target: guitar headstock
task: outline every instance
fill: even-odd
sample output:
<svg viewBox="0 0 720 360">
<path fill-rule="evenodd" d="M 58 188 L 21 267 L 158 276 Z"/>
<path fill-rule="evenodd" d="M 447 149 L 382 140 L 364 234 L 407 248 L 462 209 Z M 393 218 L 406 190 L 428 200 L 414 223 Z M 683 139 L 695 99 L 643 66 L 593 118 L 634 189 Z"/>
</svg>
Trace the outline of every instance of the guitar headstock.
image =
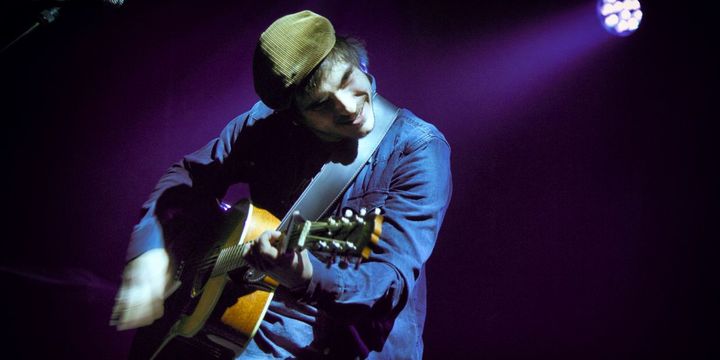
<svg viewBox="0 0 720 360">
<path fill-rule="evenodd" d="M 383 216 L 379 208 L 372 211 L 362 209 L 358 212 L 346 208 L 341 218 L 331 217 L 315 222 L 305 220 L 297 213 L 293 215 L 280 251 L 307 249 L 330 255 L 332 260 L 337 256 L 347 258 L 356 258 L 356 266 L 364 259 L 368 259 L 374 245 L 378 244 L 382 229 Z"/>
</svg>

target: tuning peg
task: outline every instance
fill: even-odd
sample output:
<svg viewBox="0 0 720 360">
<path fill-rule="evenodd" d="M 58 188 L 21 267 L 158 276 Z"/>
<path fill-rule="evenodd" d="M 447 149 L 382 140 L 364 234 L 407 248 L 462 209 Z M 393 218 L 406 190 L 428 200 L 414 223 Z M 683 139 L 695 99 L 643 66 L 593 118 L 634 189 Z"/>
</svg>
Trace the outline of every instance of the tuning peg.
<svg viewBox="0 0 720 360">
<path fill-rule="evenodd" d="M 359 214 L 364 217 L 367 213 L 367 209 L 363 207 L 362 209 L 361 207 Z"/>
<path fill-rule="evenodd" d="M 331 217 L 327 219 L 328 234 L 331 235 L 340 228 L 340 227 L 336 218 L 335 217 Z"/>
</svg>

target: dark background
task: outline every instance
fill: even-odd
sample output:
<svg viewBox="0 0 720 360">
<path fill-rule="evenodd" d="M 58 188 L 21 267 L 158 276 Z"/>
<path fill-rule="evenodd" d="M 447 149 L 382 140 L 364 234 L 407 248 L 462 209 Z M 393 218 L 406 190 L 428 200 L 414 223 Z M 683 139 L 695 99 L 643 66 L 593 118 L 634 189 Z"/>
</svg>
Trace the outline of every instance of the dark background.
<svg viewBox="0 0 720 360">
<path fill-rule="evenodd" d="M 427 358 L 537 359 L 712 358 L 717 352 L 715 255 L 717 190 L 714 124 L 710 93 L 717 80 L 717 57 L 709 56 L 716 39 L 710 35 L 709 10 L 698 5 L 643 3 L 645 17 L 638 32 L 624 39 L 606 34 L 595 17 L 593 1 L 416 2 L 332 2 L 152 1 L 130 0 L 120 8 L 93 1 L 12 1 L 2 4 L 2 45 L 22 33 L 44 7 L 62 6 L 56 22 L 41 26 L 0 55 L 4 169 L 4 250 L 1 254 L 3 358 L 124 359 L 132 332 L 118 332 L 108 326 L 111 304 L 119 282 L 129 235 L 143 201 L 169 165 L 215 136 L 226 122 L 256 102 L 251 80 L 250 54 L 260 32 L 279 16 L 307 8 L 331 18 L 338 32 L 354 34 L 367 42 L 373 75 L 383 96 L 439 126 L 453 148 L 454 197 L 428 269 L 430 291 L 425 336 Z"/>
</svg>

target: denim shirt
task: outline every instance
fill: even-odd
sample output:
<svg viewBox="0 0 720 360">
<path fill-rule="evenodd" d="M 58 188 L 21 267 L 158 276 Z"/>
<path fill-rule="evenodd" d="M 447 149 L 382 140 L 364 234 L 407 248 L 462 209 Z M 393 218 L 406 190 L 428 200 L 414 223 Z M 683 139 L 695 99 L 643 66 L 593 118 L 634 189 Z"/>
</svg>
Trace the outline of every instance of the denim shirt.
<svg viewBox="0 0 720 360">
<path fill-rule="evenodd" d="M 426 307 L 425 265 L 434 247 L 451 195 L 450 148 L 443 135 L 432 125 L 422 120 L 406 109 L 401 109 L 396 120 L 371 158 L 335 205 L 336 214 L 345 208 L 381 208 L 385 214 L 380 242 L 368 259 L 357 268 L 336 263 L 329 264 L 312 253 L 313 275 L 307 290 L 293 293 L 279 288 L 256 334 L 239 358 L 244 359 L 330 358 L 421 359 L 423 348 L 422 336 Z M 221 199 L 231 184 L 241 181 L 249 185 L 252 202 L 281 218 L 312 177 L 333 153 L 332 147 L 316 138 L 310 131 L 294 123 L 292 111 L 275 112 L 259 101 L 251 110 L 233 119 L 218 137 L 170 168 L 144 206 L 145 215 L 134 229 L 127 255 L 129 260 L 148 250 L 164 246 L 163 229 L 155 210 L 158 198 L 173 187 L 184 186 L 208 198 Z"/>
</svg>

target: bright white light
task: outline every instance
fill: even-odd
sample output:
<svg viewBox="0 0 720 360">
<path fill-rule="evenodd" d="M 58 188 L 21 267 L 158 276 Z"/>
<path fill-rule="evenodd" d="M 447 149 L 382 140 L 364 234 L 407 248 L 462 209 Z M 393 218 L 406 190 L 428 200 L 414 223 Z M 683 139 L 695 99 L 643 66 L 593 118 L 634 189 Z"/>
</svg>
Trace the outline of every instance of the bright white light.
<svg viewBox="0 0 720 360">
<path fill-rule="evenodd" d="M 637 30 L 643 17 L 643 13 L 640 9 L 640 1 L 636 0 L 597 0 L 597 12 L 603 26 L 612 34 L 620 36 L 627 36 Z"/>
<path fill-rule="evenodd" d="M 621 33 L 629 29 L 628 22 L 623 20 L 619 22 L 615 28 L 618 32 L 619 33 Z"/>
<path fill-rule="evenodd" d="M 605 18 L 605 25 L 608 27 L 613 27 L 619 23 L 619 18 L 617 15 L 613 14 Z"/>
<path fill-rule="evenodd" d="M 628 20 L 628 26 L 629 30 L 633 31 L 637 29 L 639 26 L 639 22 L 637 19 L 633 18 L 632 18 Z"/>
<path fill-rule="evenodd" d="M 613 13 L 613 6 L 609 4 L 604 4 L 602 5 L 601 14 L 604 16 L 606 16 L 612 13 Z"/>
</svg>

